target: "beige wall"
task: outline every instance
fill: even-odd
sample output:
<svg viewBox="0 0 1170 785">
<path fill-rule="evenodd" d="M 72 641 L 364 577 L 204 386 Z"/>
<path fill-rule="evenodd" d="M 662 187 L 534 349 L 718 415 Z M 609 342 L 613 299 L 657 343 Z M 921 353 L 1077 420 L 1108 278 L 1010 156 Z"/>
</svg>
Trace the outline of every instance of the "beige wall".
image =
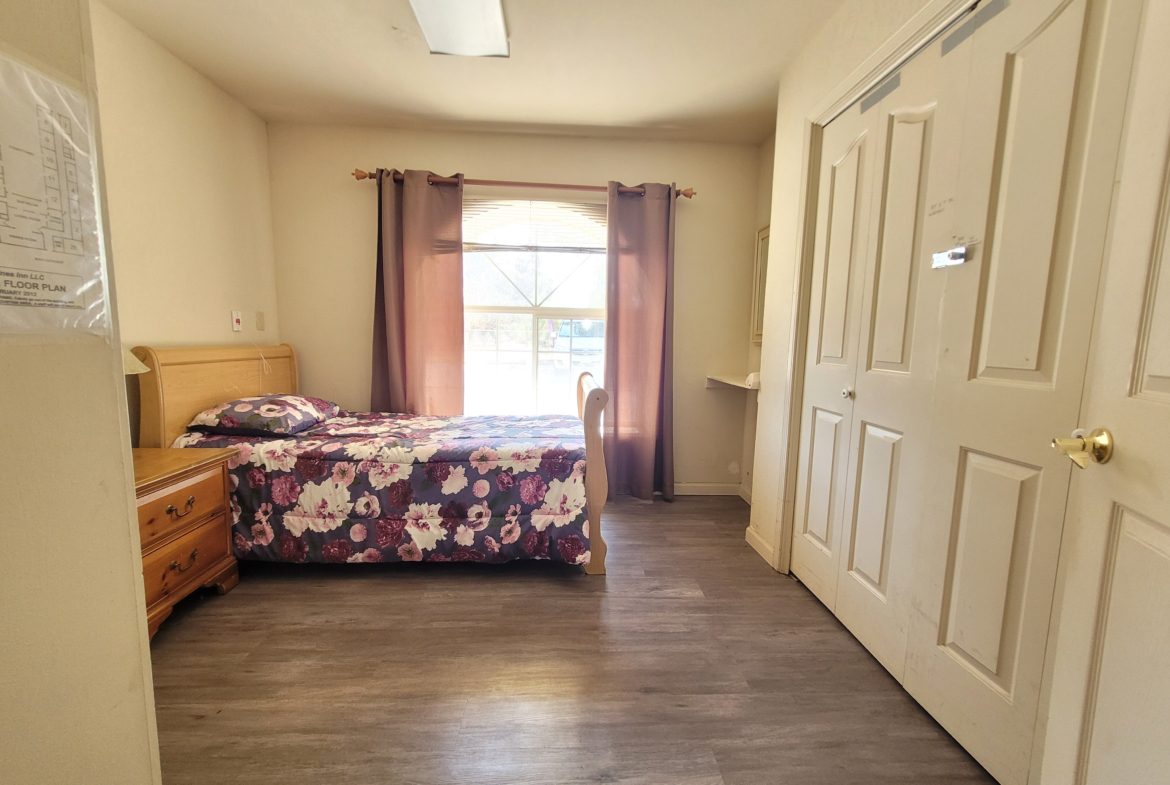
<svg viewBox="0 0 1170 785">
<path fill-rule="evenodd" d="M 773 177 L 775 138 L 774 133 L 760 145 L 758 152 L 757 179 L 757 193 L 755 215 L 755 227 L 757 231 L 769 225 L 771 213 L 771 197 Z M 747 392 L 745 402 L 740 495 L 751 504 L 754 478 L 754 460 L 758 411 L 758 392 Z M 759 371 L 762 346 L 751 342 L 749 329 L 746 371 Z"/>
<path fill-rule="evenodd" d="M 799 210 L 806 129 L 815 106 L 900 27 L 927 4 L 927 0 L 846 0 L 820 31 L 807 44 L 781 76 L 778 99 L 774 171 L 772 191 L 770 259 L 765 312 L 765 333 L 762 353 L 751 524 L 759 548 L 774 552 L 778 545 L 781 503 L 791 505 L 791 495 L 781 498 L 785 445 L 780 438 L 790 402 L 785 389 L 790 370 L 790 350 L 797 283 L 799 231 L 802 219 Z"/>
<path fill-rule="evenodd" d="M 734 493 L 739 487 L 744 401 L 742 392 L 705 389 L 706 373 L 741 372 L 746 366 L 758 157 L 756 146 L 607 140 L 527 135 L 478 134 L 366 128 L 272 125 L 269 134 L 272 198 L 282 337 L 298 348 L 303 389 L 358 409 L 368 405 L 376 227 L 374 185 L 356 182 L 347 174 L 355 167 L 427 168 L 445 174 L 460 170 L 471 177 L 580 183 L 674 181 L 697 188 L 698 198 L 680 203 L 677 230 L 675 356 L 676 479 L 683 489 Z"/>
<path fill-rule="evenodd" d="M 97 1 L 93 5 L 93 29 L 100 112 L 104 133 L 111 240 L 119 271 L 119 311 L 125 343 L 167 344 L 275 342 L 279 335 L 276 300 L 266 124 L 254 113 Z M 242 310 L 243 331 L 231 332 L 230 311 Z M 257 330 L 256 311 L 265 313 L 266 331 Z"/>
<path fill-rule="evenodd" d="M 6 413 L 0 462 L 4 484 L 2 517 L 7 540 L 0 552 L 0 780 L 16 785 L 122 785 L 159 782 L 153 699 L 122 375 L 116 328 L 111 343 L 100 337 L 18 338 L 0 331 L 0 398 Z M 78 0 L 5 0 L 0 5 L 0 48 L 86 92 L 91 60 L 85 29 L 86 5 Z"/>
</svg>

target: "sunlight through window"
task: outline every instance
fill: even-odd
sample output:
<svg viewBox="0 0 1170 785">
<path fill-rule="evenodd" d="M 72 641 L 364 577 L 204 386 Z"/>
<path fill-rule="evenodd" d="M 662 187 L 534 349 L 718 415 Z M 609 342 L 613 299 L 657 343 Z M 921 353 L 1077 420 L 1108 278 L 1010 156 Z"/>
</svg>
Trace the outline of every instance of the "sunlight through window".
<svg viewBox="0 0 1170 785">
<path fill-rule="evenodd" d="M 469 414 L 576 414 L 576 377 L 587 370 L 602 380 L 604 367 L 606 279 L 606 207 L 604 203 L 474 199 L 465 199 L 463 221 L 464 250 L 465 412 Z"/>
</svg>

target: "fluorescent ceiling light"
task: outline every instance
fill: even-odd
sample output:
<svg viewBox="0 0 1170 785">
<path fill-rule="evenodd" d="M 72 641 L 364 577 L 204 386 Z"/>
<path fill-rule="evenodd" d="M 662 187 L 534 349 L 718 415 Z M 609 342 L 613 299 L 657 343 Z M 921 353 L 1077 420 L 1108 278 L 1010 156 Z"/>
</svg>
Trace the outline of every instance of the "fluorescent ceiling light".
<svg viewBox="0 0 1170 785">
<path fill-rule="evenodd" d="M 431 53 L 463 56 L 506 57 L 510 54 L 501 0 L 409 0 L 425 37 Z"/>
</svg>

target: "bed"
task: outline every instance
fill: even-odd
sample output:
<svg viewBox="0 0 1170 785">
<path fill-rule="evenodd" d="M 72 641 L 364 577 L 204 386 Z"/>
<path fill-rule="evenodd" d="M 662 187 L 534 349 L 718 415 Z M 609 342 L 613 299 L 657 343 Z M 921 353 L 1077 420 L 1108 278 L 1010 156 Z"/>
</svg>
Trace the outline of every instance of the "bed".
<svg viewBox="0 0 1170 785">
<path fill-rule="evenodd" d="M 524 559 L 545 559 L 583 566 L 588 574 L 604 574 L 606 550 L 600 523 L 608 492 L 600 423 L 608 397 L 587 372 L 578 379 L 576 416 L 486 417 L 440 417 L 342 411 L 294 435 L 226 434 L 187 431 L 194 415 L 228 401 L 276 393 L 299 394 L 295 352 L 289 344 L 259 347 L 137 347 L 132 351 L 151 371 L 140 376 L 140 446 L 189 448 L 234 447 L 239 452 L 229 465 L 234 551 L 239 559 L 286 562 L 476 561 L 493 563 Z"/>
</svg>

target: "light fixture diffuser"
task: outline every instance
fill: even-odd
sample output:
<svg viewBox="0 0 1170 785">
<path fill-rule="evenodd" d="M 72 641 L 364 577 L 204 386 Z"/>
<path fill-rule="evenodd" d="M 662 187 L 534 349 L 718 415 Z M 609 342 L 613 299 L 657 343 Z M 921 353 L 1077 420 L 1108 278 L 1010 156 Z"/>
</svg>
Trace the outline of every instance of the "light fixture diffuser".
<svg viewBox="0 0 1170 785">
<path fill-rule="evenodd" d="M 462 56 L 483 57 L 509 57 L 509 47 L 501 0 L 409 0 L 421 28 L 431 53 Z"/>
</svg>

